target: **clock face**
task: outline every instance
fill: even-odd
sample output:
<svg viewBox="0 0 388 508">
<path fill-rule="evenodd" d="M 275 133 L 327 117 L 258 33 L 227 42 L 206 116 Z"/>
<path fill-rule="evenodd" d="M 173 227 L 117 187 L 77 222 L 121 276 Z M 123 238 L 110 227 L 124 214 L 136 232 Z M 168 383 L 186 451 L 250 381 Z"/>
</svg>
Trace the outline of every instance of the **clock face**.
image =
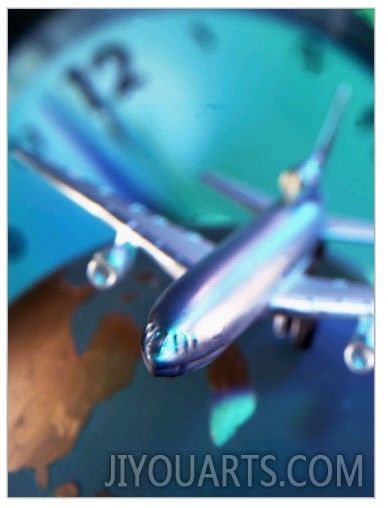
<svg viewBox="0 0 388 508">
<path fill-rule="evenodd" d="M 73 10 L 54 13 L 12 50 L 9 59 L 9 179 L 9 283 L 10 315 L 9 382 L 10 425 L 9 442 L 10 495 L 238 496 L 373 495 L 373 374 L 358 378 L 347 370 L 341 356 L 354 324 L 323 319 L 312 349 L 303 354 L 275 341 L 268 321 L 253 327 L 210 367 L 170 382 L 150 377 L 140 359 L 139 336 L 150 307 L 170 280 L 146 256 L 140 255 L 132 272 L 115 288 L 100 293 L 85 285 L 85 268 L 91 252 L 114 240 L 114 232 L 57 192 L 11 154 L 14 147 L 24 148 L 52 165 L 143 204 L 181 224 L 213 231 L 248 220 L 249 214 L 201 183 L 201 172 L 210 169 L 277 196 L 278 173 L 303 160 L 312 148 L 337 85 L 346 81 L 353 92 L 326 170 L 323 187 L 329 213 L 373 221 L 374 83 L 372 70 L 355 54 L 328 35 L 273 12 L 232 10 Z M 302 452 L 306 456 L 343 454 L 347 465 L 360 452 L 365 460 L 364 488 L 329 485 L 325 492 L 311 484 L 304 491 L 288 484 L 268 489 L 234 488 L 231 481 L 224 492 L 207 482 L 202 490 L 194 485 L 185 490 L 173 485 L 164 491 L 145 481 L 137 491 L 129 481 L 128 487 L 103 488 L 109 480 L 109 456 L 114 453 L 181 455 L 186 462 L 194 452 L 202 464 L 207 453 L 220 462 L 223 454 L 275 454 L 278 460 L 277 473 L 290 457 Z M 343 257 L 347 269 L 357 263 L 366 279 L 373 279 L 373 248 L 368 246 L 332 245 L 327 250 Z M 84 356 L 75 355 L 74 340 L 88 344 Z M 339 32 L 349 13 L 330 26 Z"/>
<path fill-rule="evenodd" d="M 249 215 L 201 183 L 200 174 L 208 168 L 231 176 L 269 193 L 278 194 L 277 178 L 281 170 L 302 160 L 311 150 L 334 91 L 340 82 L 349 82 L 353 92 L 333 153 L 327 165 L 324 186 L 328 210 L 333 213 L 373 220 L 373 74 L 360 60 L 322 35 L 262 11 L 187 10 L 177 11 L 71 11 L 48 23 L 38 36 L 18 47 L 10 57 L 9 86 L 9 144 L 27 149 L 59 167 L 131 198 L 136 199 L 180 222 L 192 225 L 216 225 L 241 222 Z M 81 253 L 111 239 L 112 232 L 60 197 L 38 178 L 11 158 L 9 165 L 9 209 L 11 244 L 25 244 L 24 254 L 10 258 L 10 296 L 14 296 L 43 274 Z M 367 249 L 343 246 L 336 249 L 362 264 L 368 277 L 373 272 L 373 252 Z"/>
</svg>

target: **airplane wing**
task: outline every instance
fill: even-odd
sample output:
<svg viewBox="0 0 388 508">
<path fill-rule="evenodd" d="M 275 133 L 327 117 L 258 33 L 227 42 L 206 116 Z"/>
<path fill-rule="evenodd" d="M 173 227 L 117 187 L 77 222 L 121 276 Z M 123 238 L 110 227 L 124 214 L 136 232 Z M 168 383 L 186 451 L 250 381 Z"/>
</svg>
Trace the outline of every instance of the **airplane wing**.
<svg viewBox="0 0 388 508">
<path fill-rule="evenodd" d="M 120 243 L 128 242 L 135 247 L 141 248 L 146 252 L 173 278 L 178 278 L 189 268 L 194 265 L 214 249 L 215 244 L 195 231 L 190 231 L 172 223 L 163 217 L 152 212 L 139 203 L 131 202 L 109 192 L 105 192 L 94 185 L 53 166 L 39 159 L 34 155 L 19 149 L 14 149 L 13 154 L 19 162 L 36 171 L 55 188 L 77 204 L 115 229 L 117 233 L 116 241 Z"/>
<path fill-rule="evenodd" d="M 311 275 L 301 274 L 284 280 L 269 303 L 270 312 L 299 315 L 310 317 L 321 317 L 326 315 L 344 317 L 358 317 L 362 315 L 372 315 L 374 311 L 374 289 L 367 284 L 352 282 L 342 279 L 331 279 Z"/>
<path fill-rule="evenodd" d="M 173 278 L 177 278 L 207 255 L 215 248 L 215 244 L 197 233 L 174 224 L 163 217 L 152 212 L 138 203 L 126 201 L 110 192 L 103 192 L 97 187 L 48 164 L 40 160 L 36 156 L 16 148 L 13 153 L 16 158 L 28 167 L 36 171 L 58 190 L 80 206 L 115 229 L 119 239 L 145 251 Z M 284 279 L 269 304 L 269 309 L 273 312 L 283 312 L 289 314 L 301 314 L 310 316 L 333 315 L 356 316 L 373 313 L 373 288 L 365 284 L 349 282 L 341 279 L 327 279 L 294 272 Z M 240 195 L 244 194 L 240 186 Z"/>
<path fill-rule="evenodd" d="M 203 181 L 243 206 L 252 211 L 261 213 L 275 202 L 274 198 L 264 193 L 256 191 L 256 190 L 231 178 L 212 172 L 206 172 L 203 176 Z M 332 240 L 365 244 L 374 244 L 374 227 L 371 223 L 364 221 L 333 216 L 329 216 L 327 222 L 323 235 L 325 240 Z"/>
</svg>

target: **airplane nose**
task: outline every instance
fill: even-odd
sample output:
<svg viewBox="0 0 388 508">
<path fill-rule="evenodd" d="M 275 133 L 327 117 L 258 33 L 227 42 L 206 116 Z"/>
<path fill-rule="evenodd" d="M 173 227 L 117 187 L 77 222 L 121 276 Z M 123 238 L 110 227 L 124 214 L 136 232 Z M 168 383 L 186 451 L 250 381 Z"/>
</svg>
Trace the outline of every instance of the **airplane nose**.
<svg viewBox="0 0 388 508">
<path fill-rule="evenodd" d="M 179 328 L 174 326 L 166 327 L 160 326 L 150 321 L 147 325 L 142 338 L 142 353 L 144 362 L 152 375 L 157 376 L 177 376 L 192 369 L 196 360 L 198 361 L 201 354 L 197 339 L 192 333 L 183 333 Z"/>
<path fill-rule="evenodd" d="M 141 343 L 143 359 L 149 372 L 155 376 L 178 376 L 184 373 L 202 368 L 224 351 L 229 344 L 229 342 L 224 341 L 222 336 L 215 337 L 211 336 L 204 338 L 200 340 L 194 330 L 176 323 L 170 323 L 169 326 L 161 324 L 158 320 L 149 321 L 143 334 Z"/>
<path fill-rule="evenodd" d="M 144 332 L 142 339 L 142 353 L 145 364 L 150 373 L 156 376 L 176 376 L 183 372 L 184 368 L 177 358 L 177 336 L 167 332 L 153 323 L 148 323 Z"/>
</svg>

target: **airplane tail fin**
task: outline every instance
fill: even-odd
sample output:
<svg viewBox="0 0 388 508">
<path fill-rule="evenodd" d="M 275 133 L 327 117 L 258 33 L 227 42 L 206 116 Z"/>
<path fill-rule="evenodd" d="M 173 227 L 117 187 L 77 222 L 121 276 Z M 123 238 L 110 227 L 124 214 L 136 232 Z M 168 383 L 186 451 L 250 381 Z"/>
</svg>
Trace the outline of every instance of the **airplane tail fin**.
<svg viewBox="0 0 388 508">
<path fill-rule="evenodd" d="M 337 87 L 335 96 L 318 137 L 312 155 L 318 162 L 320 166 L 323 166 L 329 154 L 344 111 L 352 90 L 350 84 L 344 83 Z"/>
<path fill-rule="evenodd" d="M 313 187 L 319 184 L 321 178 L 323 167 L 331 151 L 340 122 L 348 100 L 351 94 L 351 88 L 349 84 L 344 83 L 338 86 L 335 95 L 320 131 L 313 149 L 309 157 L 294 169 L 282 172 L 279 177 L 279 185 L 286 199 L 295 199 L 299 194 L 302 188 Z"/>
</svg>

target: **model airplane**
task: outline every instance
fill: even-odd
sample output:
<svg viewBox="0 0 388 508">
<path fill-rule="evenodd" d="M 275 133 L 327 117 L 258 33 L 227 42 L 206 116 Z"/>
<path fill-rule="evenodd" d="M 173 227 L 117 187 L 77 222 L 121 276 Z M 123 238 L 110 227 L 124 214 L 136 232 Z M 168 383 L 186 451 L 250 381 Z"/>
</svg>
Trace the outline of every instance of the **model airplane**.
<svg viewBox="0 0 388 508">
<path fill-rule="evenodd" d="M 366 284 L 317 277 L 307 273 L 323 241 L 327 238 L 355 242 L 374 243 L 373 226 L 362 222 L 326 217 L 320 187 L 323 166 L 329 154 L 350 90 L 348 86 L 342 84 L 338 89 L 313 151 L 305 161 L 293 169 L 282 172 L 279 180 L 282 196 L 278 201 L 222 176 L 211 173 L 205 174 L 205 181 L 255 212 L 255 217 L 218 245 L 195 232 L 189 231 L 153 213 L 140 204 L 128 202 L 111 194 L 101 193 L 99 189 L 49 165 L 21 149 L 13 150 L 16 157 L 39 172 L 59 190 L 88 211 L 114 227 L 117 233 L 115 245 L 109 250 L 95 254 L 88 265 L 87 273 L 92 284 L 100 288 L 110 287 L 122 277 L 131 266 L 134 250 L 140 248 L 150 255 L 174 280 L 158 299 L 150 311 L 142 342 L 143 359 L 150 372 L 158 376 L 174 376 L 203 367 L 217 357 L 257 318 L 271 313 L 274 317 L 274 328 L 277 334 L 288 334 L 293 342 L 302 346 L 311 338 L 316 320 L 323 315 L 357 317 L 359 321 L 354 336 L 344 351 L 345 362 L 352 371 L 361 373 L 370 371 L 374 364 L 374 340 L 373 335 L 374 289 Z"/>
</svg>

